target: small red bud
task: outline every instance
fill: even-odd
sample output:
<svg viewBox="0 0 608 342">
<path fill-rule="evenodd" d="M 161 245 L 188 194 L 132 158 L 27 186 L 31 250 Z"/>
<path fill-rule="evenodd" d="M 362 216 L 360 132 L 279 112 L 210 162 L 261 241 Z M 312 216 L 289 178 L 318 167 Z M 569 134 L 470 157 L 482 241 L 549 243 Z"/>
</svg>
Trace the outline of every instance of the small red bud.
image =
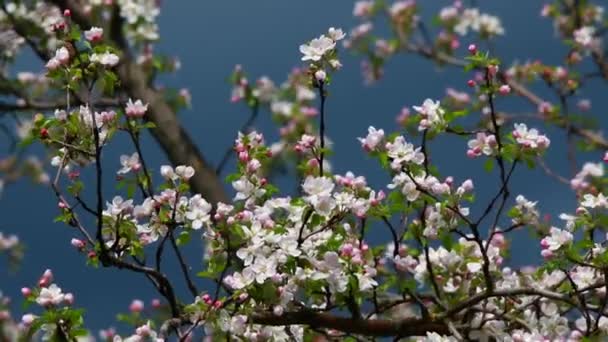
<svg viewBox="0 0 608 342">
<path fill-rule="evenodd" d="M 63 13 L 64 16 L 67 17 L 71 17 L 71 10 L 69 9 L 65 9 Z"/>
<path fill-rule="evenodd" d="M 469 54 L 470 52 L 472 55 L 476 54 L 477 50 L 477 48 L 475 44 L 470 44 L 468 47 Z"/>
</svg>

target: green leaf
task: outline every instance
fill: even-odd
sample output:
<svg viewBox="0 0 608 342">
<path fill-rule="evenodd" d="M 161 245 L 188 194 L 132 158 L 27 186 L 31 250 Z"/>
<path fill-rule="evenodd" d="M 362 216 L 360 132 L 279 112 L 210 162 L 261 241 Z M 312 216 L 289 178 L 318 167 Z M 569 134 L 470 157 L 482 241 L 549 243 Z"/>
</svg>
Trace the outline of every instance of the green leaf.
<svg viewBox="0 0 608 342">
<path fill-rule="evenodd" d="M 180 246 L 187 244 L 190 240 L 191 239 L 190 232 L 188 231 L 182 231 L 179 235 L 176 240 L 177 245 Z"/>
<path fill-rule="evenodd" d="M 484 170 L 489 173 L 490 172 L 493 170 L 494 166 L 494 160 L 492 159 L 487 159 L 484 163 Z"/>
</svg>

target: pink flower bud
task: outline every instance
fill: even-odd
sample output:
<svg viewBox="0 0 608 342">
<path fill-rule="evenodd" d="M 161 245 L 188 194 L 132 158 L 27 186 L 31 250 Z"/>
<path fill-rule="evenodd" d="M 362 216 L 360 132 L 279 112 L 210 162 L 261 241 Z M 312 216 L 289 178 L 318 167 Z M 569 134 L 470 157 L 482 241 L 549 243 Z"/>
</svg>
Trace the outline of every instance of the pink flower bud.
<svg viewBox="0 0 608 342">
<path fill-rule="evenodd" d="M 41 287 L 47 287 L 53 280 L 53 275 L 51 270 L 49 269 L 47 269 L 43 274 L 40 279 L 38 285 Z"/>
<path fill-rule="evenodd" d="M 548 249 L 545 249 L 541 251 L 541 256 L 545 259 L 551 259 L 553 257 L 553 253 L 552 251 Z"/>
<path fill-rule="evenodd" d="M 71 13 L 70 9 L 65 9 L 63 13 L 64 16 L 67 17 L 71 17 Z"/>
<path fill-rule="evenodd" d="M 468 49 L 469 53 L 473 54 L 473 55 L 477 53 L 477 48 L 475 44 L 470 44 L 468 47 Z"/>
<path fill-rule="evenodd" d="M 324 82 L 326 79 L 327 75 L 325 71 L 323 70 L 317 70 L 314 75 L 316 80 L 320 82 Z"/>
<path fill-rule="evenodd" d="M 475 188 L 474 187 L 473 183 L 471 179 L 468 179 L 464 181 L 461 186 L 462 186 L 463 190 L 467 191 L 471 191 Z"/>
<path fill-rule="evenodd" d="M 22 289 L 21 287 L 21 292 L 24 297 L 29 297 L 32 293 L 31 289 L 27 287 L 23 287 Z"/>
<path fill-rule="evenodd" d="M 73 246 L 78 249 L 83 249 L 85 246 L 85 242 L 79 239 L 73 238 L 71 241 L 72 246 Z"/>
<path fill-rule="evenodd" d="M 346 256 L 350 256 L 352 254 L 353 250 L 353 245 L 349 243 L 347 243 L 343 245 L 340 250 L 342 254 Z"/>
<path fill-rule="evenodd" d="M 546 249 L 550 246 L 549 245 L 548 241 L 544 238 L 543 238 L 540 243 L 541 247 L 541 248 Z"/>
<path fill-rule="evenodd" d="M 475 87 L 476 83 L 474 80 L 471 79 L 467 81 L 467 85 L 470 87 Z"/>
<path fill-rule="evenodd" d="M 238 143 L 235 147 L 235 151 L 238 153 L 246 151 L 246 147 L 242 143 Z"/>
<path fill-rule="evenodd" d="M 511 87 L 509 85 L 503 84 L 505 85 L 500 86 L 499 90 L 500 94 L 505 95 L 509 94 L 511 91 Z"/>
<path fill-rule="evenodd" d="M 156 309 L 160 308 L 161 306 L 161 301 L 158 299 L 153 299 L 151 302 L 151 306 Z"/>
<path fill-rule="evenodd" d="M 218 300 L 213 303 L 214 308 L 218 309 L 222 307 L 223 304 L 222 301 Z"/>
<path fill-rule="evenodd" d="M 72 180 L 77 179 L 80 175 L 79 171 L 73 171 L 69 172 L 68 176 L 70 180 Z"/>
<path fill-rule="evenodd" d="M 133 313 L 137 313 L 142 312 L 144 308 L 144 304 L 143 301 L 136 299 L 132 301 L 129 307 L 129 311 L 130 311 Z"/>
</svg>

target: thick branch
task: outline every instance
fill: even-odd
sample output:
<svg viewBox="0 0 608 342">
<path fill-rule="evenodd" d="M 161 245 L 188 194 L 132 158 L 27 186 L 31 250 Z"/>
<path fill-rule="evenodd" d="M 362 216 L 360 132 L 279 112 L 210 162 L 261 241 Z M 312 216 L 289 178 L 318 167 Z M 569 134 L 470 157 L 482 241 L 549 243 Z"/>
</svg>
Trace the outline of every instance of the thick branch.
<svg viewBox="0 0 608 342">
<path fill-rule="evenodd" d="M 289 312 L 279 316 L 269 313 L 257 313 L 252 316 L 253 322 L 257 324 L 277 326 L 292 325 L 307 325 L 313 327 L 320 328 L 335 329 L 346 333 L 370 336 L 399 336 L 403 337 L 412 336 L 422 336 L 429 332 L 436 332 L 443 335 L 449 335 L 450 332 L 447 325 L 441 322 L 434 321 L 416 318 L 410 318 L 399 320 L 387 320 L 383 319 L 369 320 L 341 317 L 328 313 L 324 313 L 309 311 L 301 311 L 297 312 Z"/>
</svg>

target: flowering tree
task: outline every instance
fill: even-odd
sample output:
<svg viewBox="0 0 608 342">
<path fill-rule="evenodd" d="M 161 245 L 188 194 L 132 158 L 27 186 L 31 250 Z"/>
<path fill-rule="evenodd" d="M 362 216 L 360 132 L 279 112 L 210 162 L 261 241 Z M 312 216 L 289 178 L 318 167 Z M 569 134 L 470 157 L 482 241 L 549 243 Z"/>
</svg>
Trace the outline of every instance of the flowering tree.
<svg viewBox="0 0 608 342">
<path fill-rule="evenodd" d="M 46 63 L 43 75 L 20 73 L 15 80 L 2 72 L 0 91 L 15 102 L 0 102 L 0 111 L 16 114 L 18 155 L 32 142 L 45 146 L 50 166 L 36 159 L 8 158 L 1 164 L 5 183 L 27 174 L 50 187 L 58 202 L 58 220 L 75 229 L 72 243 L 89 266 L 125 269 L 151 283 L 162 298 L 152 304 L 157 312 L 150 316 L 137 299 L 120 319 L 134 326 L 134 333 L 124 341 L 192 340 L 195 336 L 231 340 L 369 340 L 378 337 L 427 341 L 498 340 L 510 341 L 591 340 L 608 337 L 608 253 L 604 228 L 608 203 L 602 161 L 578 164 L 577 153 L 598 160 L 608 144 L 596 127 L 579 119 L 578 112 L 589 110 L 590 102 L 582 100 L 572 107 L 589 78 L 608 79 L 608 61 L 601 41 L 607 25 L 602 8 L 588 1 L 565 0 L 543 6 L 541 16 L 551 18 L 567 49 L 565 67 L 536 62 L 504 67 L 491 50 L 477 47 L 506 32 L 498 18 L 456 1 L 436 15 L 437 36 L 427 28 L 415 1 L 357 1 L 353 13 L 364 22 L 348 35 L 336 27 L 300 46 L 302 63 L 279 88 L 266 76 L 251 84 L 241 66 L 232 73 L 232 100 L 244 103 L 252 112 L 223 161 L 216 169 L 209 166 L 176 119 L 175 111 L 189 103 L 187 91 L 162 93 L 150 85 L 157 74 L 174 70 L 172 60 L 152 54 L 151 45 L 158 37 L 155 19 L 160 9 L 152 0 L 11 2 L 1 0 L 0 35 L 3 69 L 7 69 L 21 47 L 26 44 Z M 364 153 L 380 164 L 392 180 L 384 189 L 372 189 L 362 175 L 331 173 L 325 118 L 333 74 L 340 71 L 340 47 L 362 54 L 365 77 L 370 82 L 380 80 L 385 61 L 402 53 L 414 53 L 444 66 L 461 66 L 470 76 L 466 93 L 450 89 L 445 100 L 429 99 L 402 112 L 393 135 L 372 126 L 359 140 Z M 6 298 L 0 296 L 0 336 L 2 340 L 42 338 L 61 341 L 81 340 L 90 334 L 73 295 L 58 286 L 50 269 L 36 283 L 22 289 L 28 312 L 17 322 L 9 311 Z M 546 174 L 571 186 L 579 205 L 561 216 L 560 228 L 540 219 L 536 204 L 512 188 L 511 176 L 525 166 L 542 168 Z M 497 184 L 490 198 L 477 200 L 472 179 L 455 180 L 431 162 L 432 148 L 438 136 L 462 144 L 462 158 L 483 158 Z M 545 262 L 533 268 L 514 269 L 504 264 L 509 252 L 509 232 L 530 230 Z M 570 177 L 548 166 L 542 156 L 552 143 L 542 131 L 553 126 L 565 130 Z M 139 138 L 145 129 L 151 131 L 175 166 L 147 164 Z M 289 197 L 271 183 L 279 164 L 296 165 L 299 193 Z M 251 127 L 262 107 L 275 115 L 281 139 L 271 145 Z M 179 298 L 174 283 L 163 271 L 163 256 L 169 248 L 175 253 L 190 296 Z M 116 171 L 104 157 L 104 152 L 118 134 L 130 138 Z M 204 264 L 191 264 L 181 252 L 194 236 L 205 243 Z M 236 195 L 229 199 L 216 175 L 230 157 L 237 158 L 237 170 L 228 177 Z M 532 114 L 506 113 L 501 108 L 502 97 L 521 97 L 532 104 Z M 22 251 L 16 236 L 0 235 L 0 250 L 17 260 Z M 546 85 L 557 97 L 555 105 L 528 89 L 534 81 Z M 116 173 L 116 196 L 104 197 L 105 173 Z M 371 230 L 385 229 L 391 239 L 374 246 L 368 236 Z M 388 38 L 375 35 L 371 21 L 390 27 Z M 114 330 L 102 331 L 102 340 L 123 341 Z M 212 279 L 213 288 L 199 289 L 198 277 Z M 80 172 L 93 172 L 95 182 L 84 184 Z M 586 75 L 580 68 L 587 61 L 597 70 Z M 464 54 L 458 52 L 461 40 L 471 42 Z M 542 128 L 527 128 L 531 120 Z"/>
</svg>

